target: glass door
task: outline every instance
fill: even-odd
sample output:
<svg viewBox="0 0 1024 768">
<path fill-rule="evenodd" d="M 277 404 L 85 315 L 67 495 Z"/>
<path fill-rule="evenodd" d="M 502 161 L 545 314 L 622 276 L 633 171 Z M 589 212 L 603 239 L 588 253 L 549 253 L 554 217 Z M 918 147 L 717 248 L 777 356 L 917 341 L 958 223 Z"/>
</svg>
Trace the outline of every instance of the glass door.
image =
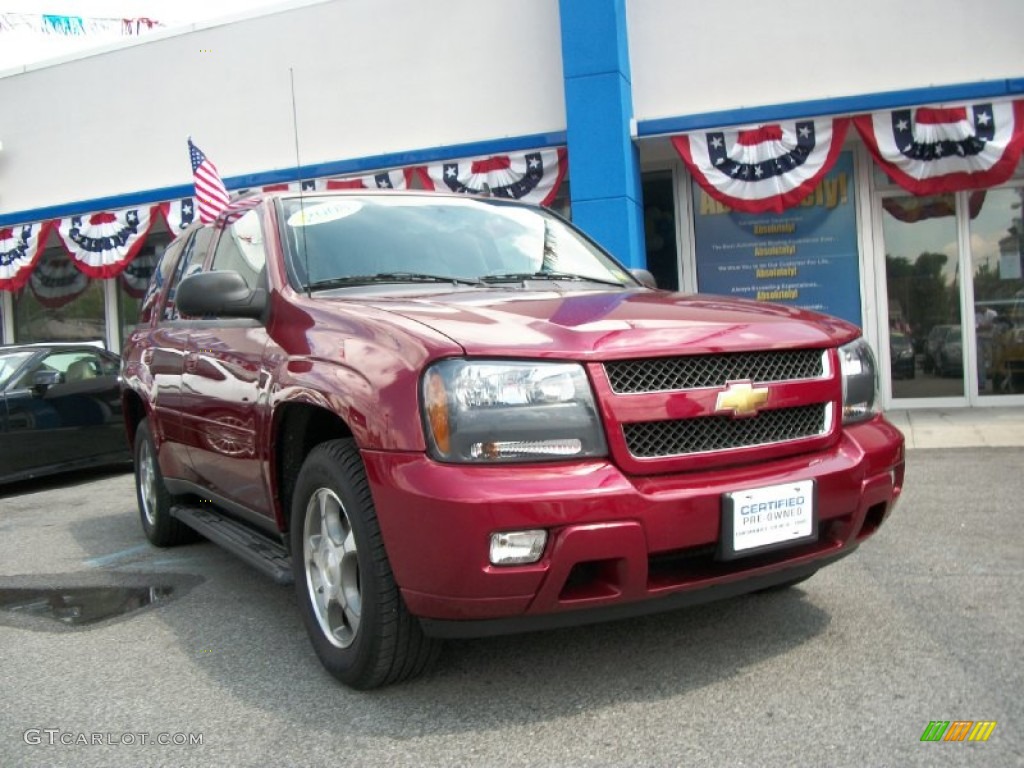
<svg viewBox="0 0 1024 768">
<path fill-rule="evenodd" d="M 1005 187 L 920 198 L 897 190 L 880 194 L 880 232 L 885 250 L 884 294 L 887 303 L 883 309 L 879 351 L 891 400 L 898 406 L 982 404 L 1021 404 L 1024 400 L 1024 182 Z"/>
<path fill-rule="evenodd" d="M 887 301 L 887 322 L 881 338 L 888 352 L 879 355 L 887 365 L 892 399 L 917 399 L 964 398 L 964 329 L 961 316 L 960 285 L 960 253 L 957 220 L 957 198 L 951 194 L 920 198 L 904 193 L 887 195 L 881 198 L 882 233 L 885 250 L 885 294 Z"/>
<path fill-rule="evenodd" d="M 1022 211 L 1024 207 L 1024 185 L 973 193 L 971 197 L 971 215 L 969 225 L 973 279 L 971 308 L 973 313 L 973 333 L 976 340 L 976 363 L 974 372 L 980 398 L 1003 398 L 1008 395 L 1024 393 L 1024 246 L 1024 232 L 1022 228 Z"/>
</svg>

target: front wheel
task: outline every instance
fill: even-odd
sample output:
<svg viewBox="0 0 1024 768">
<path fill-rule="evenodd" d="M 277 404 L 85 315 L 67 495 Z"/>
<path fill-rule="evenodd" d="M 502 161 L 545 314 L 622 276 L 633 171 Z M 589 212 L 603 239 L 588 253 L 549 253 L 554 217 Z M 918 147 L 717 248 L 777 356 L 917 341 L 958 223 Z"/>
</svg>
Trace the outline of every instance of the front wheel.
<svg viewBox="0 0 1024 768">
<path fill-rule="evenodd" d="M 326 669 L 340 681 L 356 689 L 369 689 L 411 678 L 422 673 L 439 654 L 440 642 L 424 636 L 417 619 L 408 613 L 397 586 L 388 561 L 362 461 L 352 439 L 330 441 L 315 448 L 306 459 L 299 474 L 292 506 L 291 537 L 295 582 L 303 619 L 315 651 Z"/>
</svg>

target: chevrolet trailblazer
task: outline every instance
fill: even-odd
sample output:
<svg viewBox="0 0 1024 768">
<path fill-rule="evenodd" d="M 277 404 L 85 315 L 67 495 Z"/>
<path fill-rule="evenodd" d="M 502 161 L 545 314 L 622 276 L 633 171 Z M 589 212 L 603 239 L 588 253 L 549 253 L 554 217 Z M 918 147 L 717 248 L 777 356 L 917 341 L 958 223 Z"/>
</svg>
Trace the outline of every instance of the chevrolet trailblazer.
<svg viewBox="0 0 1024 768">
<path fill-rule="evenodd" d="M 236 202 L 212 225 L 195 225 L 166 248 L 123 354 L 123 409 L 134 454 L 141 525 L 153 545 L 170 546 L 203 534 L 283 583 L 294 582 L 311 643 L 325 667 L 347 685 L 365 689 L 416 676 L 436 657 L 442 638 L 482 636 L 619 619 L 796 583 L 849 553 L 881 526 L 900 494 L 904 473 L 903 436 L 877 412 L 875 359 L 856 327 L 836 318 L 783 306 L 651 290 L 565 220 L 547 211 L 509 201 L 432 194 L 349 192 L 265 195 Z"/>
</svg>

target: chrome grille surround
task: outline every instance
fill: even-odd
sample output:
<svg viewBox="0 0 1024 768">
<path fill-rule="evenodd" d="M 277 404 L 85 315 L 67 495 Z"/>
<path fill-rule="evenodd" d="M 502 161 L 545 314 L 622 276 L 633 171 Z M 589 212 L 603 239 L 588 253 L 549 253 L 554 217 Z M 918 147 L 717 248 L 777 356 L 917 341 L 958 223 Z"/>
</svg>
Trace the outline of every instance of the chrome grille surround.
<svg viewBox="0 0 1024 768">
<path fill-rule="evenodd" d="M 604 368 L 613 392 L 617 394 L 636 394 L 675 391 L 725 386 L 729 381 L 747 380 L 763 383 L 797 380 L 817 379 L 827 375 L 827 351 L 819 349 L 798 349 L 794 350 L 761 351 L 641 359 L 606 362 Z"/>
<path fill-rule="evenodd" d="M 738 418 L 728 415 L 715 415 L 685 419 L 626 423 L 621 426 L 629 453 L 636 458 L 663 458 L 769 445 L 827 435 L 831 428 L 832 414 L 832 403 L 819 403 L 794 407 L 761 411 L 754 417 Z"/>
</svg>

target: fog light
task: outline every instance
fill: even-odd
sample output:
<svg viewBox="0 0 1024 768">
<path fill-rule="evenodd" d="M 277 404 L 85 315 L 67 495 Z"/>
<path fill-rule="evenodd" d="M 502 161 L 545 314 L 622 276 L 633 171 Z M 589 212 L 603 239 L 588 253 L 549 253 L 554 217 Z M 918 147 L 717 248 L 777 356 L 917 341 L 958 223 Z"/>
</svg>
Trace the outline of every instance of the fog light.
<svg viewBox="0 0 1024 768">
<path fill-rule="evenodd" d="M 548 533 L 544 530 L 520 531 L 495 533 L 491 535 L 490 546 L 490 562 L 495 565 L 510 565 L 535 563 L 542 557 Z"/>
</svg>

